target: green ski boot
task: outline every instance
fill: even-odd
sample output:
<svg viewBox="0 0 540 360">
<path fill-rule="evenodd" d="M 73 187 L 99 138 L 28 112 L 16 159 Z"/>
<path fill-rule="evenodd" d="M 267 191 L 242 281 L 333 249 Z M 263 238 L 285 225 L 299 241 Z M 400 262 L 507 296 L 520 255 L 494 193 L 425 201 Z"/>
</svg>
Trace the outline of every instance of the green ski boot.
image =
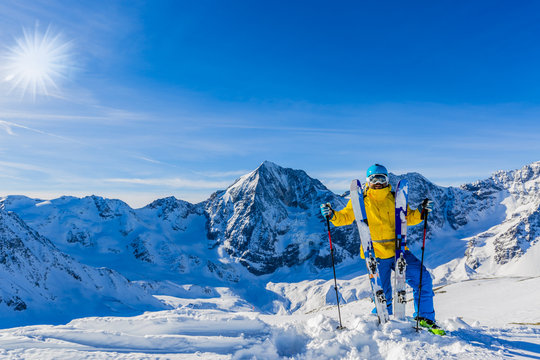
<svg viewBox="0 0 540 360">
<path fill-rule="evenodd" d="M 434 321 L 421 317 L 419 319 L 419 325 L 425 328 L 432 333 L 436 335 L 442 336 L 446 335 L 446 334 L 445 330 L 439 327 Z"/>
</svg>

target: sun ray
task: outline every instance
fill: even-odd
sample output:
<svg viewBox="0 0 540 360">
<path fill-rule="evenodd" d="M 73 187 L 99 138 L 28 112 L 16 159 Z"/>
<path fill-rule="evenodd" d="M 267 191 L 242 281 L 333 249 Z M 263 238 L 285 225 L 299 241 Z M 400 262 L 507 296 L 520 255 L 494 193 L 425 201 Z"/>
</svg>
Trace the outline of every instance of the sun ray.
<svg viewBox="0 0 540 360">
<path fill-rule="evenodd" d="M 70 53 L 72 46 L 71 42 L 65 41 L 60 33 L 52 32 L 50 25 L 44 33 L 40 32 L 37 24 L 33 31 L 23 28 L 23 36 L 15 39 L 15 45 L 8 48 L 7 52 L 2 58 L 2 80 L 10 86 L 10 92 L 19 91 L 23 97 L 29 93 L 35 101 L 36 95 L 51 95 L 52 91 L 59 91 L 59 82 L 67 77 L 71 62 L 71 57 Z"/>
</svg>

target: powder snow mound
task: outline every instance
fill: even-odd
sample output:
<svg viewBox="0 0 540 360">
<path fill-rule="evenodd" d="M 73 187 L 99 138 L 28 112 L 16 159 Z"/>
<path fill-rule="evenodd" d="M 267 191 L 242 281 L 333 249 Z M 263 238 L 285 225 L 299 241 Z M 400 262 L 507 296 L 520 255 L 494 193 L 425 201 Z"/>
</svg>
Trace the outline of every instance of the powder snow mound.
<svg viewBox="0 0 540 360">
<path fill-rule="evenodd" d="M 164 308 L 163 304 L 155 299 L 138 285 L 130 282 L 117 272 L 106 268 L 93 268 L 82 264 L 57 249 L 51 242 L 34 231 L 14 213 L 0 209 L 0 276 L 3 280 L 0 284 L 0 315 L 2 319 L 2 326 L 40 322 L 59 323 L 80 316 L 92 314 L 133 314 L 139 312 Z"/>
</svg>

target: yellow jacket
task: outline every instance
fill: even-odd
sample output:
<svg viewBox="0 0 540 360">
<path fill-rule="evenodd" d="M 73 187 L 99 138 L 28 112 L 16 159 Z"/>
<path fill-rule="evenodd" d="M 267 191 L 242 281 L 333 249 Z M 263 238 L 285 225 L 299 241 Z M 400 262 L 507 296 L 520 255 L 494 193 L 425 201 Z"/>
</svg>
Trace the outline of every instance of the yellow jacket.
<svg viewBox="0 0 540 360">
<path fill-rule="evenodd" d="M 370 230 L 375 256 L 382 259 L 390 258 L 395 256 L 395 198 L 391 191 L 391 186 L 381 189 L 375 189 L 367 188 L 364 192 L 364 200 L 367 218 Z M 355 219 L 351 201 L 349 201 L 345 208 L 340 211 L 336 211 L 331 221 L 336 226 L 340 226 L 352 224 Z M 422 220 L 420 211 L 416 210 L 411 210 L 408 206 L 407 211 L 407 224 L 411 226 L 419 224 Z M 363 250 L 360 245 L 361 258 L 364 258 Z"/>
</svg>

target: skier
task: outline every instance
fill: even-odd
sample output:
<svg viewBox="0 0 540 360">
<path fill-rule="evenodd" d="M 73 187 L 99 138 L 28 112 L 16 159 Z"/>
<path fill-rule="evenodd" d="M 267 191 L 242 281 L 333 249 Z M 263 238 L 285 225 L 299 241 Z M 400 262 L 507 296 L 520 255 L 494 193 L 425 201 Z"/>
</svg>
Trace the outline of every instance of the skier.
<svg viewBox="0 0 540 360">
<path fill-rule="evenodd" d="M 390 186 L 387 169 L 378 163 L 367 169 L 367 184 L 363 197 L 373 246 L 378 263 L 379 273 L 387 301 L 388 311 L 392 315 L 392 297 L 391 272 L 395 267 L 396 236 L 395 231 L 395 198 Z M 433 291 L 431 277 L 425 266 L 422 266 L 422 284 L 421 295 L 418 297 L 418 290 L 421 262 L 406 248 L 404 255 L 407 263 L 406 274 L 406 281 L 413 289 L 415 312 L 414 317 L 419 316 L 420 324 L 437 334 L 443 335 L 444 331 L 435 324 L 435 313 L 433 303 Z M 355 217 L 350 199 L 345 208 L 339 211 L 334 211 L 329 204 L 321 204 L 321 212 L 324 217 L 330 217 L 334 226 L 340 226 L 352 224 Z M 412 226 L 422 222 L 422 211 L 432 212 L 433 202 L 429 199 L 425 204 L 425 209 L 422 205 L 414 211 L 407 207 L 407 225 Z M 364 258 L 363 250 L 360 246 L 360 255 Z M 421 313 L 417 314 L 419 301 Z M 372 313 L 376 313 L 376 309 L 373 309 Z"/>
</svg>

